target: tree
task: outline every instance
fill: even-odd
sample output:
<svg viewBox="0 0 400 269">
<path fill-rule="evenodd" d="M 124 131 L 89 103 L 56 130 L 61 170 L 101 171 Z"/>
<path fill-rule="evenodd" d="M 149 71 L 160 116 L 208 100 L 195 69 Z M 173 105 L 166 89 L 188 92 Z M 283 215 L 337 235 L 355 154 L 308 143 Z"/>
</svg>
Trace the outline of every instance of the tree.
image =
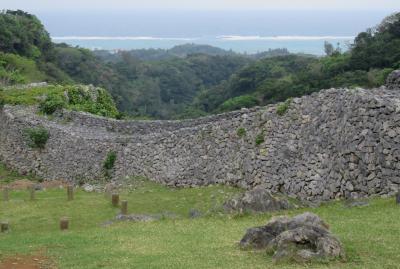
<svg viewBox="0 0 400 269">
<path fill-rule="evenodd" d="M 326 41 L 324 43 L 324 49 L 325 53 L 327 56 L 331 56 L 335 51 L 334 47 L 330 42 Z"/>
</svg>

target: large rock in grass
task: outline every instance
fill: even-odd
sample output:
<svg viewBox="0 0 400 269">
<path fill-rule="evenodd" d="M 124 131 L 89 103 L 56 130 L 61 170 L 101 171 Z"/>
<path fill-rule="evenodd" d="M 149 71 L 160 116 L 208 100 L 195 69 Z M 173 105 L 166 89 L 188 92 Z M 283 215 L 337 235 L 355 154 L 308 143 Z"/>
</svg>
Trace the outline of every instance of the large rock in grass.
<svg viewBox="0 0 400 269">
<path fill-rule="evenodd" d="M 389 89 L 400 89 L 400 70 L 394 70 L 387 78 L 386 83 L 386 87 Z"/>
<path fill-rule="evenodd" d="M 265 226 L 257 227 L 248 229 L 245 235 L 240 242 L 240 247 L 244 249 L 267 249 L 273 252 L 273 261 L 292 260 L 302 262 L 318 259 L 331 259 L 344 257 L 344 251 L 341 243 L 335 236 L 330 233 L 328 225 L 316 215 L 311 213 L 305 213 L 291 218 L 284 216 L 274 218 Z"/>
<path fill-rule="evenodd" d="M 261 186 L 259 186 L 241 195 L 226 202 L 224 206 L 225 211 L 230 212 L 269 212 L 281 210 L 288 209 L 292 207 L 288 200 L 282 197 L 273 196 L 270 192 Z"/>
</svg>

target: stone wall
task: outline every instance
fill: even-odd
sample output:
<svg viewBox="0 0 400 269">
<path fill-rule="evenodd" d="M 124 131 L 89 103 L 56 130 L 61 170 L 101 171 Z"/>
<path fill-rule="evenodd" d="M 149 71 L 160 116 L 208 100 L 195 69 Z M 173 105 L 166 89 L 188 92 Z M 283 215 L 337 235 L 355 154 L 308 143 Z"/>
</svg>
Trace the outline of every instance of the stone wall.
<svg viewBox="0 0 400 269">
<path fill-rule="evenodd" d="M 108 152 L 114 151 L 118 154 L 112 177 L 118 178 L 140 175 L 171 186 L 192 186 L 218 183 L 234 185 L 247 188 L 262 184 L 275 192 L 281 192 L 298 198 L 310 200 L 321 199 L 326 200 L 354 195 L 392 194 L 400 187 L 400 91 L 383 88 L 373 90 L 353 89 L 331 89 L 293 100 L 284 115 L 278 115 L 274 105 L 243 110 L 194 120 L 180 121 L 120 121 L 98 117 L 82 113 L 64 111 L 63 115 L 50 120 L 36 114 L 34 108 L 5 106 L 0 113 L 0 160 L 11 168 L 23 173 L 33 173 L 48 179 L 64 179 L 78 181 L 100 178 L 103 174 L 103 164 Z M 50 138 L 43 150 L 31 149 L 28 145 L 24 129 L 41 125 L 50 131 Z"/>
</svg>

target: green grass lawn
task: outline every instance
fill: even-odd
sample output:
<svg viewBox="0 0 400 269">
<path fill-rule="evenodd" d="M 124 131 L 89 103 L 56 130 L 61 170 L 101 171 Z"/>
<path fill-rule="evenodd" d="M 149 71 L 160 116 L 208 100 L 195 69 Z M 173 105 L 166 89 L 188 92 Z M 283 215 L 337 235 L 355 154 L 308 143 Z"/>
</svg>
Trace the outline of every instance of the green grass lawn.
<svg viewBox="0 0 400 269">
<path fill-rule="evenodd" d="M 121 199 L 128 199 L 130 213 L 156 213 L 169 212 L 178 215 L 174 220 L 168 218 L 148 223 L 118 222 L 108 226 L 102 226 L 104 222 L 113 219 L 120 209 L 111 207 L 110 198 L 104 194 L 88 193 L 78 190 L 73 201 L 66 202 L 66 189 L 54 189 L 37 192 L 37 201 L 29 201 L 29 193 L 25 191 L 13 191 L 9 202 L 0 201 L 0 220 L 9 220 L 11 229 L 9 233 L 0 235 L 0 260 L 11 255 L 36 253 L 41 250 L 54 261 L 60 269 L 123 268 L 289 268 L 400 268 L 400 207 L 395 204 L 393 199 L 374 199 L 368 207 L 347 209 L 339 202 L 330 203 L 315 209 L 303 209 L 277 213 L 293 215 L 306 211 L 311 211 L 319 215 L 331 225 L 331 230 L 343 241 L 347 254 L 347 261 L 336 261 L 326 264 L 317 263 L 301 265 L 293 264 L 272 264 L 271 256 L 262 251 L 242 251 L 236 246 L 248 227 L 262 225 L 270 219 L 271 214 L 249 215 L 239 216 L 222 214 L 213 209 L 225 199 L 239 190 L 233 188 L 218 186 L 176 190 L 146 182 L 135 190 L 121 194 Z M 70 230 L 66 232 L 59 231 L 58 222 L 63 215 L 70 218 Z M 7 182 L 18 177 L 7 172 L 0 165 L 0 183 Z M 187 214 L 192 207 L 204 212 L 204 217 L 190 219 Z"/>
</svg>

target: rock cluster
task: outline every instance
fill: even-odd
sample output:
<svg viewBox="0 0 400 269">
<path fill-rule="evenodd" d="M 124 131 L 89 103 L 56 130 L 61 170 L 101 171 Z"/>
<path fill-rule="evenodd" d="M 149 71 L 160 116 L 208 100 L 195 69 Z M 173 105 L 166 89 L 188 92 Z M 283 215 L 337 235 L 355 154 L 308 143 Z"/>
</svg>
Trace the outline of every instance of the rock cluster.
<svg viewBox="0 0 400 269">
<path fill-rule="evenodd" d="M 123 180 L 127 176 L 142 176 L 173 187 L 189 187 L 213 184 L 224 184 L 238 186 L 249 190 L 261 184 L 272 193 L 280 193 L 303 200 L 315 201 L 375 195 L 394 195 L 400 187 L 400 92 L 383 88 L 376 89 L 330 89 L 292 100 L 285 114 L 278 115 L 276 105 L 242 110 L 193 120 L 175 121 L 119 121 L 66 110 L 59 118 L 49 119 L 36 114 L 34 108 L 6 106 L 0 112 L 0 161 L 21 173 L 32 173 L 49 180 L 60 179 L 78 182 L 104 177 L 104 163 L 109 152 L 115 152 L 117 157 L 114 168 L 107 172 L 115 180 Z M 45 128 L 51 133 L 44 150 L 30 149 L 23 130 L 40 126 Z"/>
<path fill-rule="evenodd" d="M 152 214 L 132 214 L 128 215 L 118 214 L 115 218 L 115 220 L 119 221 L 123 221 L 142 222 L 149 222 L 156 221 L 162 219 L 175 219 L 179 217 L 174 213 L 170 212 L 162 212 L 164 213 Z"/>
<path fill-rule="evenodd" d="M 345 256 L 341 242 L 335 236 L 330 233 L 328 225 L 316 215 L 311 213 L 305 213 L 291 218 L 284 216 L 274 218 L 265 226 L 252 228 L 248 229 L 245 235 L 240 242 L 240 247 L 244 249 L 266 249 L 274 253 L 273 258 L 274 261 L 289 260 L 301 261 L 302 262 L 317 259 L 328 259 L 341 258 Z"/>
<path fill-rule="evenodd" d="M 399 89 L 400 91 L 400 70 L 395 70 L 397 71 L 393 71 L 388 77 L 386 83 L 386 87 L 393 90 L 395 89 Z"/>
<path fill-rule="evenodd" d="M 287 199 L 282 197 L 278 197 L 273 195 L 267 190 L 263 186 L 259 186 L 237 197 L 225 202 L 224 206 L 223 206 L 226 212 L 270 212 L 288 209 L 292 207 Z"/>
</svg>

